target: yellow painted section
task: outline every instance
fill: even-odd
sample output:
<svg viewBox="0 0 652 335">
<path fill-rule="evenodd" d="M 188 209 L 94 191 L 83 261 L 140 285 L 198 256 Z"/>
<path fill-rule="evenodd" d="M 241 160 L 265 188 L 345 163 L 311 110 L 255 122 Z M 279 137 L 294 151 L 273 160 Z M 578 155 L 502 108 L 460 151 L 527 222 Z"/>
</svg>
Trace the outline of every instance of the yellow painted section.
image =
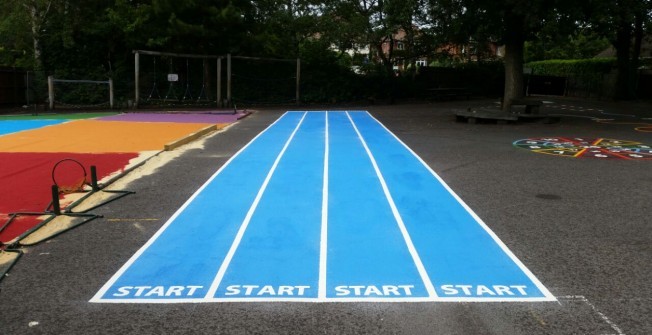
<svg viewBox="0 0 652 335">
<path fill-rule="evenodd" d="M 204 123 L 125 122 L 115 121 L 109 122 L 94 120 L 80 120 L 47 127 L 6 135 L 0 137 L 0 152 L 55 152 L 88 153 L 135 152 L 154 150 L 163 150 L 167 143 L 179 141 L 211 125 Z M 222 129 L 226 124 L 218 124 L 216 129 Z"/>
</svg>

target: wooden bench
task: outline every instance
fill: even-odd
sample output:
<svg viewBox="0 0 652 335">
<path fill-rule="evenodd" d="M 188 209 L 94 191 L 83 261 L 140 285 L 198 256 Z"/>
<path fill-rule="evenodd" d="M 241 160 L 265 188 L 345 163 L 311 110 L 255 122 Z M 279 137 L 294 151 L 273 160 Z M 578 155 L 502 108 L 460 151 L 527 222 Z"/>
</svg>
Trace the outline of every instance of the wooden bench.
<svg viewBox="0 0 652 335">
<path fill-rule="evenodd" d="M 522 98 L 524 99 L 512 99 L 511 102 L 511 107 L 518 106 L 525 106 L 525 109 L 524 114 L 539 114 L 539 109 L 543 104 L 543 102 L 539 100 Z"/>
</svg>

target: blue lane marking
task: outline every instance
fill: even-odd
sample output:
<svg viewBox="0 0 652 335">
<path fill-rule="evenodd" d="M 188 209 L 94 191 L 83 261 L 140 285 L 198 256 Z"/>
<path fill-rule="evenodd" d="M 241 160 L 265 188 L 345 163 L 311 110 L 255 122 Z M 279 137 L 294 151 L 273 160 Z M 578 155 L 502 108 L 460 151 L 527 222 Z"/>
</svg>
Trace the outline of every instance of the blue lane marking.
<svg viewBox="0 0 652 335">
<path fill-rule="evenodd" d="M 195 299 L 204 297 L 214 278 L 245 216 L 247 211 L 278 154 L 302 116 L 297 113 L 287 113 L 269 128 L 203 186 L 206 186 L 185 204 L 168 222 L 112 279 L 98 295 L 96 299 Z"/>
<path fill-rule="evenodd" d="M 376 298 L 427 297 L 427 293 L 408 251 L 382 189 L 375 171 L 350 121 L 345 113 L 329 112 L 330 138 L 329 186 L 328 249 L 327 285 L 329 298 L 358 298 L 363 297 Z"/>
<path fill-rule="evenodd" d="M 289 112 L 259 135 L 213 175 L 133 257 L 97 293 L 92 302 L 322 301 L 550 301 L 555 299 L 497 237 L 425 163 L 368 113 L 361 112 Z"/>
<path fill-rule="evenodd" d="M 545 290 L 537 281 L 530 278 L 510 255 L 509 250 L 503 249 L 480 223 L 449 191 L 418 158 L 399 142 L 379 123 L 366 113 L 351 113 L 352 118 L 365 138 L 383 172 L 384 176 L 426 269 L 440 297 L 496 298 L 507 299 L 528 297 L 539 298 L 546 296 Z"/>
<path fill-rule="evenodd" d="M 313 112 L 308 114 L 283 156 L 266 189 L 223 280 L 214 297 L 221 298 L 254 297 L 317 298 L 322 186 L 323 186 L 325 113 Z"/>
<path fill-rule="evenodd" d="M 69 121 L 67 120 L 0 120 L 0 136 L 27 130 L 35 129 L 47 126 L 52 125 L 60 124 Z"/>
</svg>

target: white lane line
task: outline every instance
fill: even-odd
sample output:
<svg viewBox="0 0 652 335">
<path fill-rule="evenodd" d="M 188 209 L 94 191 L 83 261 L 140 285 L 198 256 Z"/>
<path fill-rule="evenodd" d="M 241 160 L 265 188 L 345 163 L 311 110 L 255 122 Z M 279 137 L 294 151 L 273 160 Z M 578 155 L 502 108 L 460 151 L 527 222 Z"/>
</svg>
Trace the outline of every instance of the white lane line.
<svg viewBox="0 0 652 335">
<path fill-rule="evenodd" d="M 491 237 L 508 256 L 526 275 L 544 295 L 545 299 L 542 301 L 556 301 L 555 297 L 511 251 L 504 243 L 468 205 L 456 194 L 434 170 L 419 156 L 408 146 L 386 127 L 369 113 L 366 113 L 381 126 L 400 143 L 417 159 L 421 162 L 421 163 L 441 184 L 475 220 Z"/>
<path fill-rule="evenodd" d="M 132 298 L 134 299 L 111 299 L 103 300 L 102 303 L 111 303 L 115 304 L 130 303 L 165 304 L 196 303 L 194 304 L 209 303 L 255 302 L 281 302 L 314 303 L 352 303 L 371 302 L 394 303 L 417 302 L 460 302 L 464 303 L 477 302 L 487 303 L 506 302 L 552 302 L 546 298 L 531 298 L 527 297 L 517 298 L 508 298 L 502 297 L 498 298 L 492 297 L 398 297 L 394 298 L 378 297 L 335 298 L 320 299 L 318 298 L 302 298 L 298 297 L 294 298 L 280 297 L 240 297 L 238 298 L 184 298 L 172 299 L 168 298 L 154 299 Z"/>
<path fill-rule="evenodd" d="M 429 297 L 437 297 L 436 291 L 431 281 L 416 249 L 406 228 L 402 218 L 397 208 L 381 172 L 372 153 L 362 135 L 352 119 L 348 111 L 345 113 L 349 119 L 373 166 L 396 221 L 410 253 L 428 293 Z"/>
<path fill-rule="evenodd" d="M 329 171 L 328 167 L 329 163 L 329 134 L 328 111 L 325 111 L 325 146 L 323 176 L 322 204 L 321 223 L 320 250 L 319 276 L 318 289 L 318 299 L 326 299 L 327 264 L 328 238 L 328 198 L 329 178 L 328 180 Z"/>
<path fill-rule="evenodd" d="M 604 314 L 598 310 L 596 306 L 589 301 L 585 296 L 577 295 L 571 295 L 567 296 L 561 296 L 557 299 L 564 300 L 568 300 L 573 301 L 573 300 L 582 302 L 586 304 L 604 321 L 619 335 L 625 335 L 621 328 L 619 327 Z"/>
<path fill-rule="evenodd" d="M 106 293 L 124 273 L 163 233 L 176 219 L 194 200 L 225 168 L 261 136 L 284 118 L 288 113 L 286 112 L 280 117 L 257 135 L 243 147 L 239 150 L 222 165 L 197 191 L 179 208 L 157 232 L 116 272 L 110 279 L 96 294 L 89 302 L 107 302 L 107 300 L 102 300 L 102 298 Z"/>
<path fill-rule="evenodd" d="M 215 294 L 235 253 L 238 248 L 246 230 L 269 183 L 280 161 L 308 113 L 304 113 L 302 117 L 288 139 L 272 166 L 258 192 L 246 215 L 226 256 L 219 269 L 217 274 L 204 299 L 211 299 Z"/>
</svg>

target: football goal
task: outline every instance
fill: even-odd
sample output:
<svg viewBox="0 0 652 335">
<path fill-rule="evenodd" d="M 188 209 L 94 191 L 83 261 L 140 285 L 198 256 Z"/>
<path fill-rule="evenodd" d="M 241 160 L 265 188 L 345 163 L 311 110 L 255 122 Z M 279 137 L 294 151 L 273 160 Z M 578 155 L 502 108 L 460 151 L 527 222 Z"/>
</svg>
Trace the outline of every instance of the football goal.
<svg viewBox="0 0 652 335">
<path fill-rule="evenodd" d="M 82 80 L 60 79 L 53 76 L 48 76 L 48 99 L 49 109 L 53 110 L 58 107 L 71 108 L 81 108 L 85 109 L 92 108 L 114 108 L 114 92 L 112 79 L 104 80 Z"/>
</svg>

